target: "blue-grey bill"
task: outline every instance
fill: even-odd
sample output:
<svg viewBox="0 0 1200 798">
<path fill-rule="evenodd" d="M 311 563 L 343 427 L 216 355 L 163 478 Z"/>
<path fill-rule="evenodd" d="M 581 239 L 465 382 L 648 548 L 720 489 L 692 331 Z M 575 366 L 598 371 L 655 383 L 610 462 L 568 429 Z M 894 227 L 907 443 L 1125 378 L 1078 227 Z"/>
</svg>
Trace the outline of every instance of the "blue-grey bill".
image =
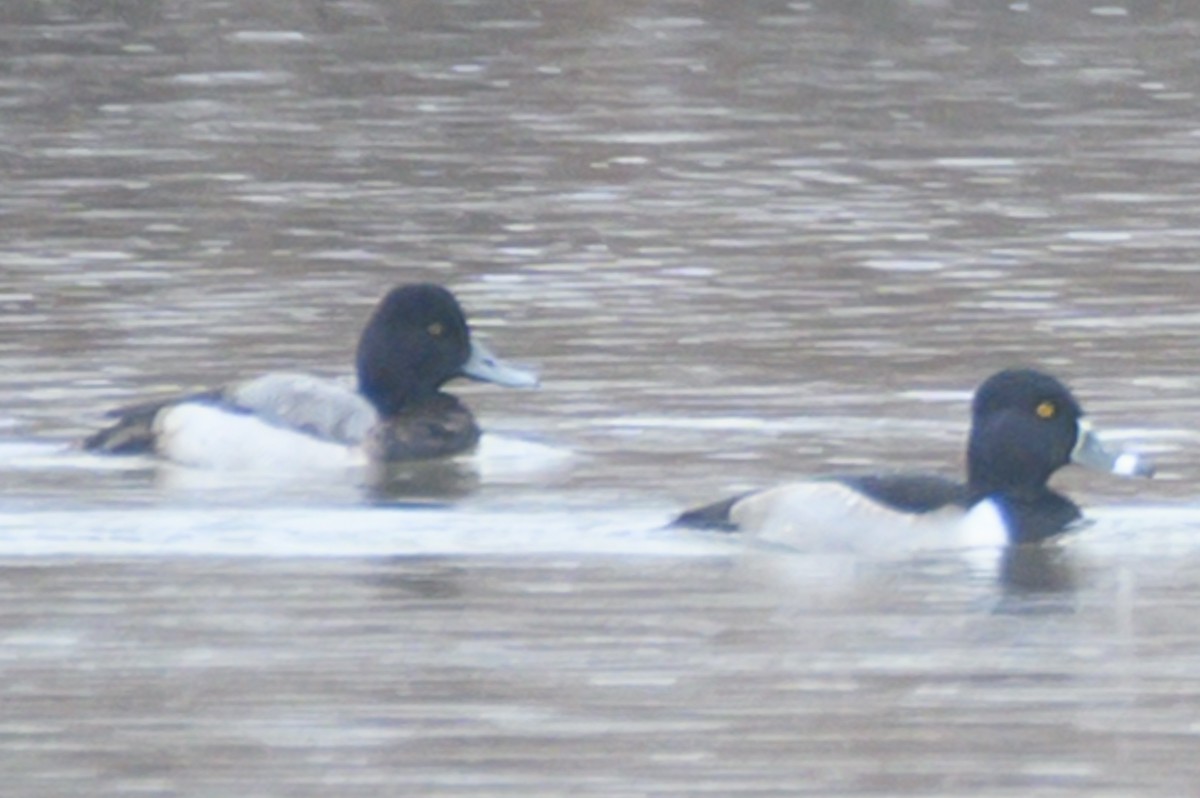
<svg viewBox="0 0 1200 798">
<path fill-rule="evenodd" d="M 493 383 L 507 387 L 522 388 L 532 388 L 540 384 L 536 373 L 507 363 L 499 358 L 481 343 L 473 340 L 469 358 L 462 368 L 462 374 L 472 379 Z"/>
<path fill-rule="evenodd" d="M 1153 463 L 1143 455 L 1111 449 L 1102 443 L 1086 420 L 1080 419 L 1077 443 L 1071 454 L 1071 462 L 1093 469 L 1121 476 L 1150 477 L 1155 473 Z"/>
</svg>

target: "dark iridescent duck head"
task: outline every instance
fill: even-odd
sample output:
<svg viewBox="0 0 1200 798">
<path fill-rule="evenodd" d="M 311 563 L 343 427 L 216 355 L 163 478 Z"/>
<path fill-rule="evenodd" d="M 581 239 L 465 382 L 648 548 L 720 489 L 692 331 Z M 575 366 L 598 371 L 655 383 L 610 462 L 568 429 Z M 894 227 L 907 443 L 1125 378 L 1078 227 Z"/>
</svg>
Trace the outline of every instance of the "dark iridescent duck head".
<svg viewBox="0 0 1200 798">
<path fill-rule="evenodd" d="M 1074 503 L 1048 487 L 1048 481 L 1057 470 L 1071 463 L 1123 476 L 1150 476 L 1154 470 L 1148 461 L 1136 455 L 1109 450 L 1098 439 L 1077 400 L 1063 384 L 1050 375 L 1030 369 L 1008 369 L 995 374 L 978 387 L 973 404 L 971 431 L 967 457 L 969 501 L 973 504 L 991 498 L 1005 518 L 1015 543 L 1039 540 L 1057 533 L 1082 515 Z"/>
<path fill-rule="evenodd" d="M 473 447 L 480 437 L 480 430 L 469 410 L 456 398 L 441 390 L 452 379 L 463 377 L 510 387 L 536 387 L 536 375 L 505 363 L 473 338 L 458 300 L 445 288 L 432 284 L 412 284 L 393 289 L 380 302 L 361 334 L 356 360 L 360 393 L 374 406 L 381 419 L 367 443 L 375 459 L 389 462 L 420 459 L 458 453 Z"/>
</svg>

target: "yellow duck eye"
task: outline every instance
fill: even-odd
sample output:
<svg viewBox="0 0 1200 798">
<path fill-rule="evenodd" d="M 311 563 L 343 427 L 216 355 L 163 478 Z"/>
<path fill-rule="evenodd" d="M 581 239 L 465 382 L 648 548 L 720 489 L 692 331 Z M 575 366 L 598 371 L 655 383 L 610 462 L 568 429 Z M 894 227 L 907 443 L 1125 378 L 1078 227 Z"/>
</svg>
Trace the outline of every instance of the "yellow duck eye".
<svg viewBox="0 0 1200 798">
<path fill-rule="evenodd" d="M 427 332 L 434 337 L 440 337 L 444 332 L 444 327 L 442 323 L 438 322 L 434 322 L 427 326 Z"/>
<path fill-rule="evenodd" d="M 1052 401 L 1044 401 L 1037 405 L 1035 412 L 1041 419 L 1051 419 L 1057 414 L 1057 406 Z"/>
</svg>

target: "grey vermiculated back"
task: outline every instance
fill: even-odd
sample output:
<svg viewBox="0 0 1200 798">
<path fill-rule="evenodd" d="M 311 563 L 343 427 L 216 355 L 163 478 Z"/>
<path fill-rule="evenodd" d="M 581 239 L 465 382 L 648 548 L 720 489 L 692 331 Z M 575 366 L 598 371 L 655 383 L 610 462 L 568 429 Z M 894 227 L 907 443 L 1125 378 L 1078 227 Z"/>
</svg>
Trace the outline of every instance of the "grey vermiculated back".
<svg viewBox="0 0 1200 798">
<path fill-rule="evenodd" d="M 348 445 L 356 445 L 364 441 L 368 432 L 378 419 L 377 413 L 367 400 L 354 390 L 349 384 L 298 373 L 271 373 L 258 378 L 228 386 L 223 393 L 231 404 L 273 423 L 303 430 L 320 438 Z"/>
</svg>

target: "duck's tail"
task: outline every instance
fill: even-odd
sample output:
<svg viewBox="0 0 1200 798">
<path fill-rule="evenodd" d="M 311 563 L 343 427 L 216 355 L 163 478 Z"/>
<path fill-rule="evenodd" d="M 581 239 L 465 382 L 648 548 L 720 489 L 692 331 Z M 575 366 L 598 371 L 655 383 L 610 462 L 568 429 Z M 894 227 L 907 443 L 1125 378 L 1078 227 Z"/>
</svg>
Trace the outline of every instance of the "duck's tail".
<svg viewBox="0 0 1200 798">
<path fill-rule="evenodd" d="M 158 403 L 152 406 L 145 405 L 121 410 L 115 423 L 94 433 L 83 440 L 82 449 L 104 454 L 121 455 L 149 454 L 154 452 L 154 421 L 158 413 L 166 404 Z"/>
<path fill-rule="evenodd" d="M 105 415 L 116 420 L 112 424 L 85 438 L 81 444 L 83 449 L 103 454 L 122 455 L 132 455 L 151 454 L 155 453 L 157 432 L 155 422 L 158 415 L 165 408 L 186 401 L 218 401 L 221 397 L 220 389 L 200 392 L 181 398 L 148 402 L 116 409 Z"/>
<path fill-rule="evenodd" d="M 674 527 L 682 527 L 730 533 L 738 532 L 739 528 L 731 517 L 732 508 L 748 494 L 742 494 L 697 508 L 686 511 L 669 524 Z"/>
</svg>

